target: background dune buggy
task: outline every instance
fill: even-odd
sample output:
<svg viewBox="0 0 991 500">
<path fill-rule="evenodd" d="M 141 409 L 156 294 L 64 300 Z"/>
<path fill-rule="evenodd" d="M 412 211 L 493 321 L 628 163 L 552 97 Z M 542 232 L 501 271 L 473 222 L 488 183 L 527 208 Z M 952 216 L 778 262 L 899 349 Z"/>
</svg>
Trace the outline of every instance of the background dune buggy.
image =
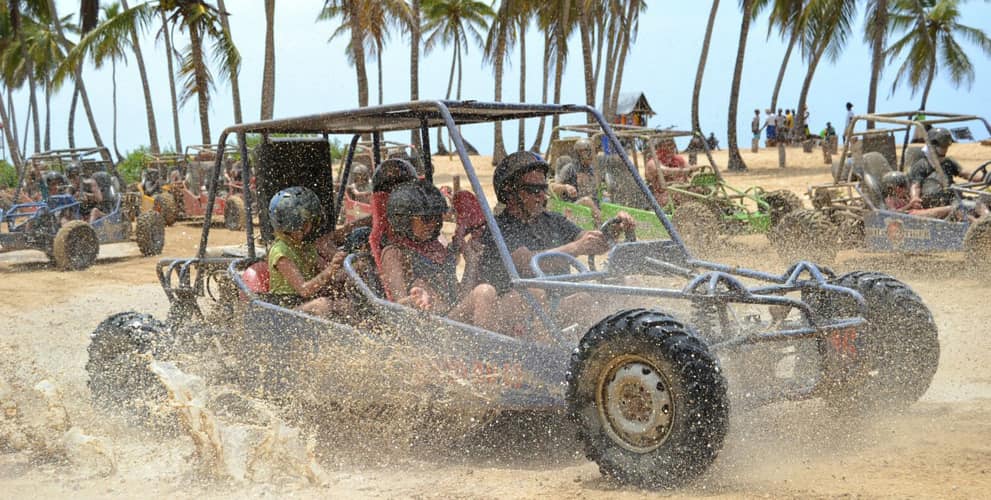
<svg viewBox="0 0 991 500">
<path fill-rule="evenodd" d="M 350 318 L 318 318 L 273 305 L 266 300 L 264 273 L 250 217 L 246 229 L 247 258 L 208 257 L 211 210 L 207 213 L 197 257 L 161 260 L 156 269 L 172 308 L 165 323 L 138 312 L 121 313 L 105 320 L 92 335 L 87 366 L 93 396 L 100 405 L 115 410 L 147 412 L 147 396 L 158 393 L 140 353 L 173 358 L 195 346 L 214 345 L 211 361 L 232 365 L 236 382 L 296 408 L 310 404 L 360 405 L 370 402 L 398 407 L 426 405 L 465 422 L 484 422 L 482 415 L 509 410 L 567 412 L 587 453 L 604 474 L 622 482 L 653 487 L 679 485 L 700 475 L 716 459 L 728 429 L 729 411 L 777 401 L 822 397 L 837 409 L 890 408 L 910 404 L 925 391 L 938 363 L 937 330 L 923 301 L 901 282 L 879 273 L 859 272 L 835 277 L 805 261 L 778 275 L 695 259 L 640 177 L 614 134 L 598 112 L 585 106 L 423 101 L 233 126 L 222 132 L 221 141 L 239 133 L 266 136 L 256 153 L 261 207 L 283 186 L 304 185 L 316 190 L 333 222 L 344 190 L 334 193 L 327 134 L 353 134 L 351 151 L 363 133 L 371 135 L 376 150 L 385 132 L 419 130 L 422 136 L 425 179 L 433 180 L 428 129 L 447 128 L 514 287 L 526 297 L 539 327 L 552 334 L 547 343 L 509 337 L 386 301 L 364 280 L 350 255 L 344 262 L 352 285 L 360 291 L 364 307 Z M 582 260 L 548 251 L 534 255 L 528 277 L 516 271 L 459 131 L 479 123 L 588 113 L 593 115 L 649 202 L 669 238 L 616 243 L 602 270 L 592 272 Z M 598 299 L 593 326 L 583 333 L 553 320 L 558 297 L 581 291 Z M 567 259 L 573 272 L 548 276 L 541 265 L 548 259 Z M 202 304 L 220 312 L 223 321 L 213 327 L 203 320 Z M 289 140 L 269 138 L 273 134 L 296 133 L 312 137 Z M 340 183 L 346 185 L 354 155 L 348 155 Z M 532 289 L 542 289 L 549 298 L 546 304 L 533 298 Z M 262 241 L 272 241 L 261 212 Z M 212 176 L 220 177 L 223 158 L 217 157 Z M 209 207 L 219 195 L 211 189 Z"/>
<path fill-rule="evenodd" d="M 758 186 L 739 189 L 726 182 L 714 161 L 705 139 L 697 141 L 707 161 L 685 181 L 664 183 L 669 200 L 662 207 L 671 218 L 690 248 L 699 252 L 715 244 L 718 236 L 748 232 L 765 233 L 785 215 L 802 207 L 801 199 L 789 190 L 766 191 Z M 661 238 L 666 234 L 645 198 L 630 206 L 612 201 L 599 200 L 600 217 L 588 206 L 555 198 L 550 201 L 550 209 L 565 214 L 585 229 L 592 229 L 621 210 L 628 211 L 638 222 L 638 230 L 653 238 Z M 621 125 L 612 125 L 614 134 L 622 144 L 638 169 L 648 161 L 645 152 L 651 146 L 665 144 L 676 154 L 675 139 L 683 137 L 703 138 L 699 132 Z M 555 130 L 579 135 L 566 135 L 554 141 L 548 149 L 548 161 L 553 167 L 563 154 L 577 159 L 573 149 L 574 143 L 581 137 L 589 137 L 599 152 L 614 151 L 604 139 L 604 132 L 596 124 L 559 126 Z M 603 184 L 605 174 L 597 171 L 598 184 Z"/>
<path fill-rule="evenodd" d="M 914 162 L 923 158 L 933 166 L 942 185 L 951 188 L 956 195 L 959 211 L 972 206 L 976 202 L 991 202 L 991 176 L 984 176 L 983 181 L 950 185 L 932 151 L 923 152 L 921 144 L 913 145 L 908 140 L 914 131 L 924 137 L 929 126 L 942 127 L 977 122 L 991 135 L 991 127 L 985 119 L 972 115 L 926 111 L 926 120 L 915 120 L 904 118 L 915 114 L 909 111 L 855 116 L 847 133 L 859 139 L 859 145 L 852 150 L 848 141 L 833 169 L 834 183 L 809 186 L 808 195 L 812 201 L 813 209 L 799 212 L 788 218 L 772 240 L 780 256 L 788 258 L 803 254 L 818 262 L 829 264 L 834 260 L 837 251 L 841 246 L 862 247 L 869 252 L 896 253 L 966 252 L 968 260 L 980 267 L 991 265 L 991 218 L 984 217 L 972 223 L 964 214 L 955 214 L 954 220 L 944 220 L 891 211 L 886 208 L 880 180 L 889 171 L 908 172 Z M 865 121 L 873 121 L 880 127 L 872 130 L 857 130 Z M 895 139 L 900 136 L 904 137 L 900 154 L 896 154 Z M 986 172 L 991 162 L 985 162 L 976 169 L 975 175 Z M 952 146 L 948 156 L 953 157 Z"/>
<path fill-rule="evenodd" d="M 65 193 L 47 193 L 47 187 L 37 186 L 42 193 L 41 201 L 16 204 L 6 211 L 0 212 L 0 222 L 4 227 L 0 234 L 0 252 L 30 249 L 44 252 L 55 266 L 62 270 L 79 270 L 87 268 L 96 261 L 100 244 L 127 241 L 133 236 L 143 256 L 161 254 L 164 244 L 164 221 L 158 213 L 148 213 L 137 216 L 132 230 L 131 214 L 137 213 L 137 207 L 129 203 L 129 199 L 121 194 L 119 177 L 112 162 L 92 158 L 101 151 L 97 148 L 54 150 L 33 156 L 18 179 L 18 190 L 25 189 L 28 182 L 43 182 L 42 175 L 47 171 L 55 171 L 64 174 L 65 168 L 71 164 L 78 165 L 84 177 L 93 177 L 97 182 L 105 199 L 110 201 L 111 210 L 102 217 L 90 223 L 81 212 L 81 203 L 74 195 Z M 39 181 L 28 181 L 28 169 L 36 169 Z"/>
</svg>

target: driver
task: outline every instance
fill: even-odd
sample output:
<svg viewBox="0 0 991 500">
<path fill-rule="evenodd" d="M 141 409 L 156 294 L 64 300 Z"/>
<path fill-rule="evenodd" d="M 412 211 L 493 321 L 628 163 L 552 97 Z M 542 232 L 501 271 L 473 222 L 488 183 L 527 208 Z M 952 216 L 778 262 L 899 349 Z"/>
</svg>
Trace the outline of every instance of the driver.
<svg viewBox="0 0 991 500">
<path fill-rule="evenodd" d="M 519 151 L 504 158 L 496 167 L 493 177 L 493 184 L 497 199 L 505 205 L 505 210 L 495 218 L 510 253 L 517 272 L 524 277 L 533 276 L 530 267 L 530 258 L 539 252 L 554 251 L 566 253 L 573 256 L 602 254 L 610 250 L 610 240 L 601 232 L 583 230 L 560 214 L 547 211 L 548 190 L 547 177 L 549 166 L 539 155 L 528 151 Z M 501 295 L 511 291 L 510 278 L 501 260 L 491 232 L 486 232 L 483 241 L 484 248 L 481 259 L 481 281 L 492 284 Z M 626 212 L 620 212 L 616 217 L 623 230 L 632 230 L 635 226 L 634 220 Z M 566 267 L 556 269 L 548 269 L 548 273 L 567 272 Z M 568 308 L 563 300 L 560 316 L 569 317 L 565 313 Z"/>
<path fill-rule="evenodd" d="M 943 187 L 940 182 L 938 173 L 924 155 L 912 165 L 909 171 L 909 178 L 911 182 L 909 208 L 913 209 L 938 207 L 952 204 L 956 198 L 949 186 Z M 928 148 L 932 148 L 939 162 L 940 167 L 946 176 L 948 183 L 952 186 L 954 177 L 960 177 L 977 181 L 983 181 L 983 175 L 971 179 L 973 172 L 963 169 L 957 161 L 946 156 L 950 145 L 954 141 L 948 129 L 936 127 L 929 130 L 923 152 Z"/>
<path fill-rule="evenodd" d="M 72 194 L 80 201 L 80 207 L 82 218 L 92 223 L 105 215 L 100 208 L 104 201 L 103 196 L 103 191 L 95 179 L 89 177 L 83 178 L 81 175 L 81 167 L 77 164 L 71 164 L 64 169 L 71 185 Z"/>
</svg>

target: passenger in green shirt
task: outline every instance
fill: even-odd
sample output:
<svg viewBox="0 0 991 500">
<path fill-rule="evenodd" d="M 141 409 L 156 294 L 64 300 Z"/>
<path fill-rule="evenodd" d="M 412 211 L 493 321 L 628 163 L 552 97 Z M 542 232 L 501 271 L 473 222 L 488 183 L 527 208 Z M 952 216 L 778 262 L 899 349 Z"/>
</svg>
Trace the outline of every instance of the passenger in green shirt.
<svg viewBox="0 0 991 500">
<path fill-rule="evenodd" d="M 345 254 L 337 251 L 327 236 L 313 240 L 310 234 L 319 227 L 322 209 L 319 198 L 313 191 L 303 187 L 292 187 L 281 191 L 271 198 L 268 215 L 277 239 L 268 252 L 269 274 L 269 291 L 274 302 L 280 305 L 316 315 L 325 315 L 335 312 L 345 312 L 347 304 L 328 296 L 333 289 L 339 289 L 344 276 L 340 273 Z"/>
</svg>

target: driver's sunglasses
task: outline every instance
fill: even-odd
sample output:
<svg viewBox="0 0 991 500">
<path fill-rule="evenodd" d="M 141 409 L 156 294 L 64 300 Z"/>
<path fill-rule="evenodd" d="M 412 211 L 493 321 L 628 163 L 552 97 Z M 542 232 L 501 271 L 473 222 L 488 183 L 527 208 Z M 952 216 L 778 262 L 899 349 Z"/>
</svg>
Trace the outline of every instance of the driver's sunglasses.
<svg viewBox="0 0 991 500">
<path fill-rule="evenodd" d="M 520 186 L 521 190 L 531 195 L 535 195 L 547 192 L 548 188 L 548 183 L 527 183 Z"/>
</svg>

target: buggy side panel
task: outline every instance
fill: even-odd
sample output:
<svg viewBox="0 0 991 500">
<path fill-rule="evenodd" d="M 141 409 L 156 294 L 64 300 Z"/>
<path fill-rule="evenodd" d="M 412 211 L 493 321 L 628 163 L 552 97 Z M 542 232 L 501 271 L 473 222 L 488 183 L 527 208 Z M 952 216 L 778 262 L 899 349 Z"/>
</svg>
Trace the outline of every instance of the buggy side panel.
<svg viewBox="0 0 991 500">
<path fill-rule="evenodd" d="M 961 251 L 965 233 L 969 224 L 922 217 L 881 210 L 868 213 L 865 217 L 866 244 L 869 251 L 888 252 L 920 252 Z"/>
</svg>

